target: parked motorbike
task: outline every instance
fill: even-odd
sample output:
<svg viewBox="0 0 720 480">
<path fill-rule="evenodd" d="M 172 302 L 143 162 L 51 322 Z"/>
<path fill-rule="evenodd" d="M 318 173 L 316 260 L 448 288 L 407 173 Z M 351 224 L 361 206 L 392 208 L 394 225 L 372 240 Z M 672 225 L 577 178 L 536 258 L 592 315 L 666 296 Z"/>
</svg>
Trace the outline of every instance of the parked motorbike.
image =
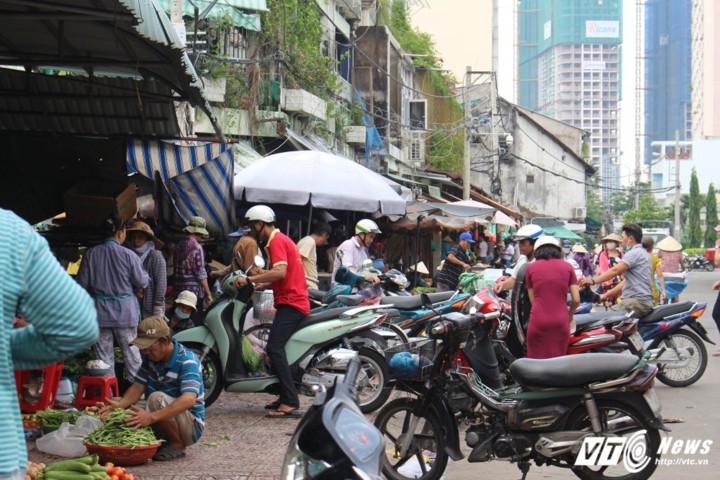
<svg viewBox="0 0 720 480">
<path fill-rule="evenodd" d="M 449 459 L 462 460 L 458 422 L 469 424 L 464 441 L 472 449 L 468 462 L 484 462 L 498 459 L 516 462 L 525 479 L 531 463 L 568 468 L 579 478 L 596 480 L 623 475 L 634 480 L 646 480 L 654 471 L 659 460 L 660 430 L 667 430 L 662 423 L 660 402 L 653 388 L 657 367 L 646 364 L 646 359 L 627 354 L 591 353 L 543 360 L 519 359 L 510 368 L 519 385 L 516 391 L 496 392 L 483 385 L 471 370 L 455 365 L 456 353 L 471 339 L 471 331 L 484 315 L 452 313 L 437 320 L 430 328 L 431 337 L 425 344 L 410 347 L 408 355 L 418 357 L 416 362 L 388 360 L 396 380 L 395 388 L 411 395 L 388 402 L 377 415 L 375 425 L 386 438 L 382 471 L 386 478 L 397 480 L 413 479 L 436 480 L 442 477 Z M 588 462 L 585 444 L 599 438 L 617 438 L 622 460 L 611 469 Z"/>
<path fill-rule="evenodd" d="M 333 479 L 381 480 L 381 468 L 380 461 L 384 444 L 382 436 L 372 423 L 363 416 L 356 404 L 355 382 L 360 371 L 360 359 L 355 355 L 349 362 L 346 375 L 342 381 L 327 389 L 322 385 L 318 385 L 313 404 L 299 422 L 290 441 L 285 455 L 281 479 Z"/>
<path fill-rule="evenodd" d="M 716 345 L 709 338 L 705 329 L 698 320 L 706 310 L 706 303 L 681 302 L 655 307 L 651 313 L 639 319 L 638 328 L 643 342 L 632 341 L 628 342 L 631 352 L 636 353 L 643 350 L 647 342 L 650 342 L 648 349 L 651 354 L 650 362 L 657 364 L 660 370 L 657 379 L 671 387 L 684 387 L 697 382 L 703 375 L 707 365 L 708 353 L 703 341 Z"/>
<path fill-rule="evenodd" d="M 352 308 L 336 309 L 306 316 L 299 324 L 285 346 L 286 355 L 300 393 L 311 395 L 313 386 L 320 384 L 329 387 L 346 372 L 348 361 L 358 353 L 363 367 L 357 382 L 361 410 L 370 412 L 386 401 L 389 391 L 385 386 L 388 378 L 387 364 L 382 352 L 384 346 L 377 344 L 372 329 L 382 324 L 387 316 L 387 307 L 376 305 Z M 222 281 L 222 296 L 209 307 L 203 325 L 179 332 L 172 337 L 193 351 L 201 358 L 205 389 L 205 403 L 208 407 L 216 400 L 222 391 L 279 393 L 277 376 L 249 371 L 243 358 L 253 343 L 266 342 L 271 325 L 261 324 L 245 329 L 243 323 L 252 302 L 253 286 L 249 284 L 239 289 L 234 284 L 237 277 L 245 273 L 237 270 Z"/>
<path fill-rule="evenodd" d="M 711 261 L 701 254 L 693 254 L 695 255 L 688 256 L 685 260 L 685 266 L 688 271 L 697 270 L 705 270 L 711 273 L 715 268 L 715 264 Z"/>
</svg>

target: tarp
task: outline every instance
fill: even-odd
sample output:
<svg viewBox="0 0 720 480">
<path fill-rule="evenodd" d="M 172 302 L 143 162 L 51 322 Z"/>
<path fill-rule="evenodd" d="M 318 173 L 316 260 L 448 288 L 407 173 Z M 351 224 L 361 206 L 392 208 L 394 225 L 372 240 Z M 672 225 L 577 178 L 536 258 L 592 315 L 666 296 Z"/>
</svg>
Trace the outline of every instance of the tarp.
<svg viewBox="0 0 720 480">
<path fill-rule="evenodd" d="M 475 225 L 473 218 L 453 217 L 449 217 L 438 215 L 430 215 L 421 219 L 419 227 L 421 231 L 436 230 L 443 229 L 453 231 L 466 231 L 471 230 Z M 418 224 L 417 219 L 413 219 L 408 217 L 404 217 L 394 222 L 389 222 L 384 229 L 391 231 L 413 231 L 418 228 Z"/>
<path fill-rule="evenodd" d="M 185 226 L 190 216 L 202 216 L 206 220 L 208 230 L 213 233 L 227 234 L 235 229 L 234 202 L 232 191 L 232 183 L 234 168 L 234 151 L 227 144 L 215 143 L 206 143 L 194 146 L 169 142 L 129 140 L 127 150 L 127 169 L 129 173 L 138 173 L 146 177 L 159 180 L 162 185 L 160 205 L 161 211 L 160 218 L 166 226 L 181 228 Z"/>
<path fill-rule="evenodd" d="M 550 226 L 548 227 L 543 227 L 546 235 L 550 235 L 556 238 L 561 239 L 576 240 L 580 240 L 583 238 L 562 226 Z"/>
</svg>

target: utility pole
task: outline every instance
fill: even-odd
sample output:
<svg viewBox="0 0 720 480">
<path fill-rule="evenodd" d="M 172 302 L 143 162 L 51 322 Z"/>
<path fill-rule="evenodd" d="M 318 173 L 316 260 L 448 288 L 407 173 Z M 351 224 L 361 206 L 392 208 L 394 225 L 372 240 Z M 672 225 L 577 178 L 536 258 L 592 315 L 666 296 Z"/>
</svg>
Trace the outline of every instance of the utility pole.
<svg viewBox="0 0 720 480">
<path fill-rule="evenodd" d="M 679 242 L 682 242 L 682 233 L 680 215 L 681 192 L 680 175 L 680 149 L 679 130 L 675 130 L 675 172 L 676 176 L 675 195 L 675 226 L 674 231 L 676 238 Z"/>
<path fill-rule="evenodd" d="M 640 137 L 636 135 L 635 150 L 635 198 L 634 207 L 636 210 L 639 209 L 640 203 L 640 188 L 641 168 L 640 164 L 641 144 Z"/>
<path fill-rule="evenodd" d="M 470 139 L 471 105 L 470 106 L 471 101 L 469 91 L 471 84 L 471 71 L 472 67 L 466 66 L 465 83 L 463 92 L 464 114 L 463 123 L 464 121 L 464 141 L 463 174 L 463 199 L 466 200 L 470 199 L 470 187 L 471 181 L 470 177 L 471 171 L 470 167 L 471 159 Z"/>
</svg>

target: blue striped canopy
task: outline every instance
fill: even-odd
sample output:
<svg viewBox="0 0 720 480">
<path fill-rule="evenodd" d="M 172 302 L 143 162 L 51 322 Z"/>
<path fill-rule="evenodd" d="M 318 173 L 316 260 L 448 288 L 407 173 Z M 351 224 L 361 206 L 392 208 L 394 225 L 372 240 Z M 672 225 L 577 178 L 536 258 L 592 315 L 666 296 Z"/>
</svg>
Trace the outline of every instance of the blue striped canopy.
<svg viewBox="0 0 720 480">
<path fill-rule="evenodd" d="M 206 221 L 208 230 L 213 233 L 227 234 L 235 230 L 235 217 L 232 185 L 234 162 L 233 150 L 226 144 L 207 143 L 197 146 L 187 146 L 169 142 L 130 140 L 128 144 L 126 165 L 129 173 L 138 173 L 149 178 L 157 179 L 162 186 L 158 201 L 160 221 L 166 226 L 180 229 L 186 226 L 190 216 L 202 216 Z"/>
</svg>

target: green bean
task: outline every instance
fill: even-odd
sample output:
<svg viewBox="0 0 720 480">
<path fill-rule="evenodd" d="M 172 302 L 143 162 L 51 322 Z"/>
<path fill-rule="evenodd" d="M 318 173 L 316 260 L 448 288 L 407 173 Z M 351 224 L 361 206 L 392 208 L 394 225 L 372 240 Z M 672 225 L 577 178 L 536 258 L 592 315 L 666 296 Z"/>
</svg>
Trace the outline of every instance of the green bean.
<svg viewBox="0 0 720 480">
<path fill-rule="evenodd" d="M 151 428 L 147 427 L 135 428 L 125 424 L 126 419 L 131 410 L 116 409 L 109 413 L 105 419 L 103 426 L 97 429 L 84 438 L 85 442 L 90 444 L 104 446 L 111 446 L 134 447 L 155 444 L 159 441 L 155 436 Z"/>
</svg>

